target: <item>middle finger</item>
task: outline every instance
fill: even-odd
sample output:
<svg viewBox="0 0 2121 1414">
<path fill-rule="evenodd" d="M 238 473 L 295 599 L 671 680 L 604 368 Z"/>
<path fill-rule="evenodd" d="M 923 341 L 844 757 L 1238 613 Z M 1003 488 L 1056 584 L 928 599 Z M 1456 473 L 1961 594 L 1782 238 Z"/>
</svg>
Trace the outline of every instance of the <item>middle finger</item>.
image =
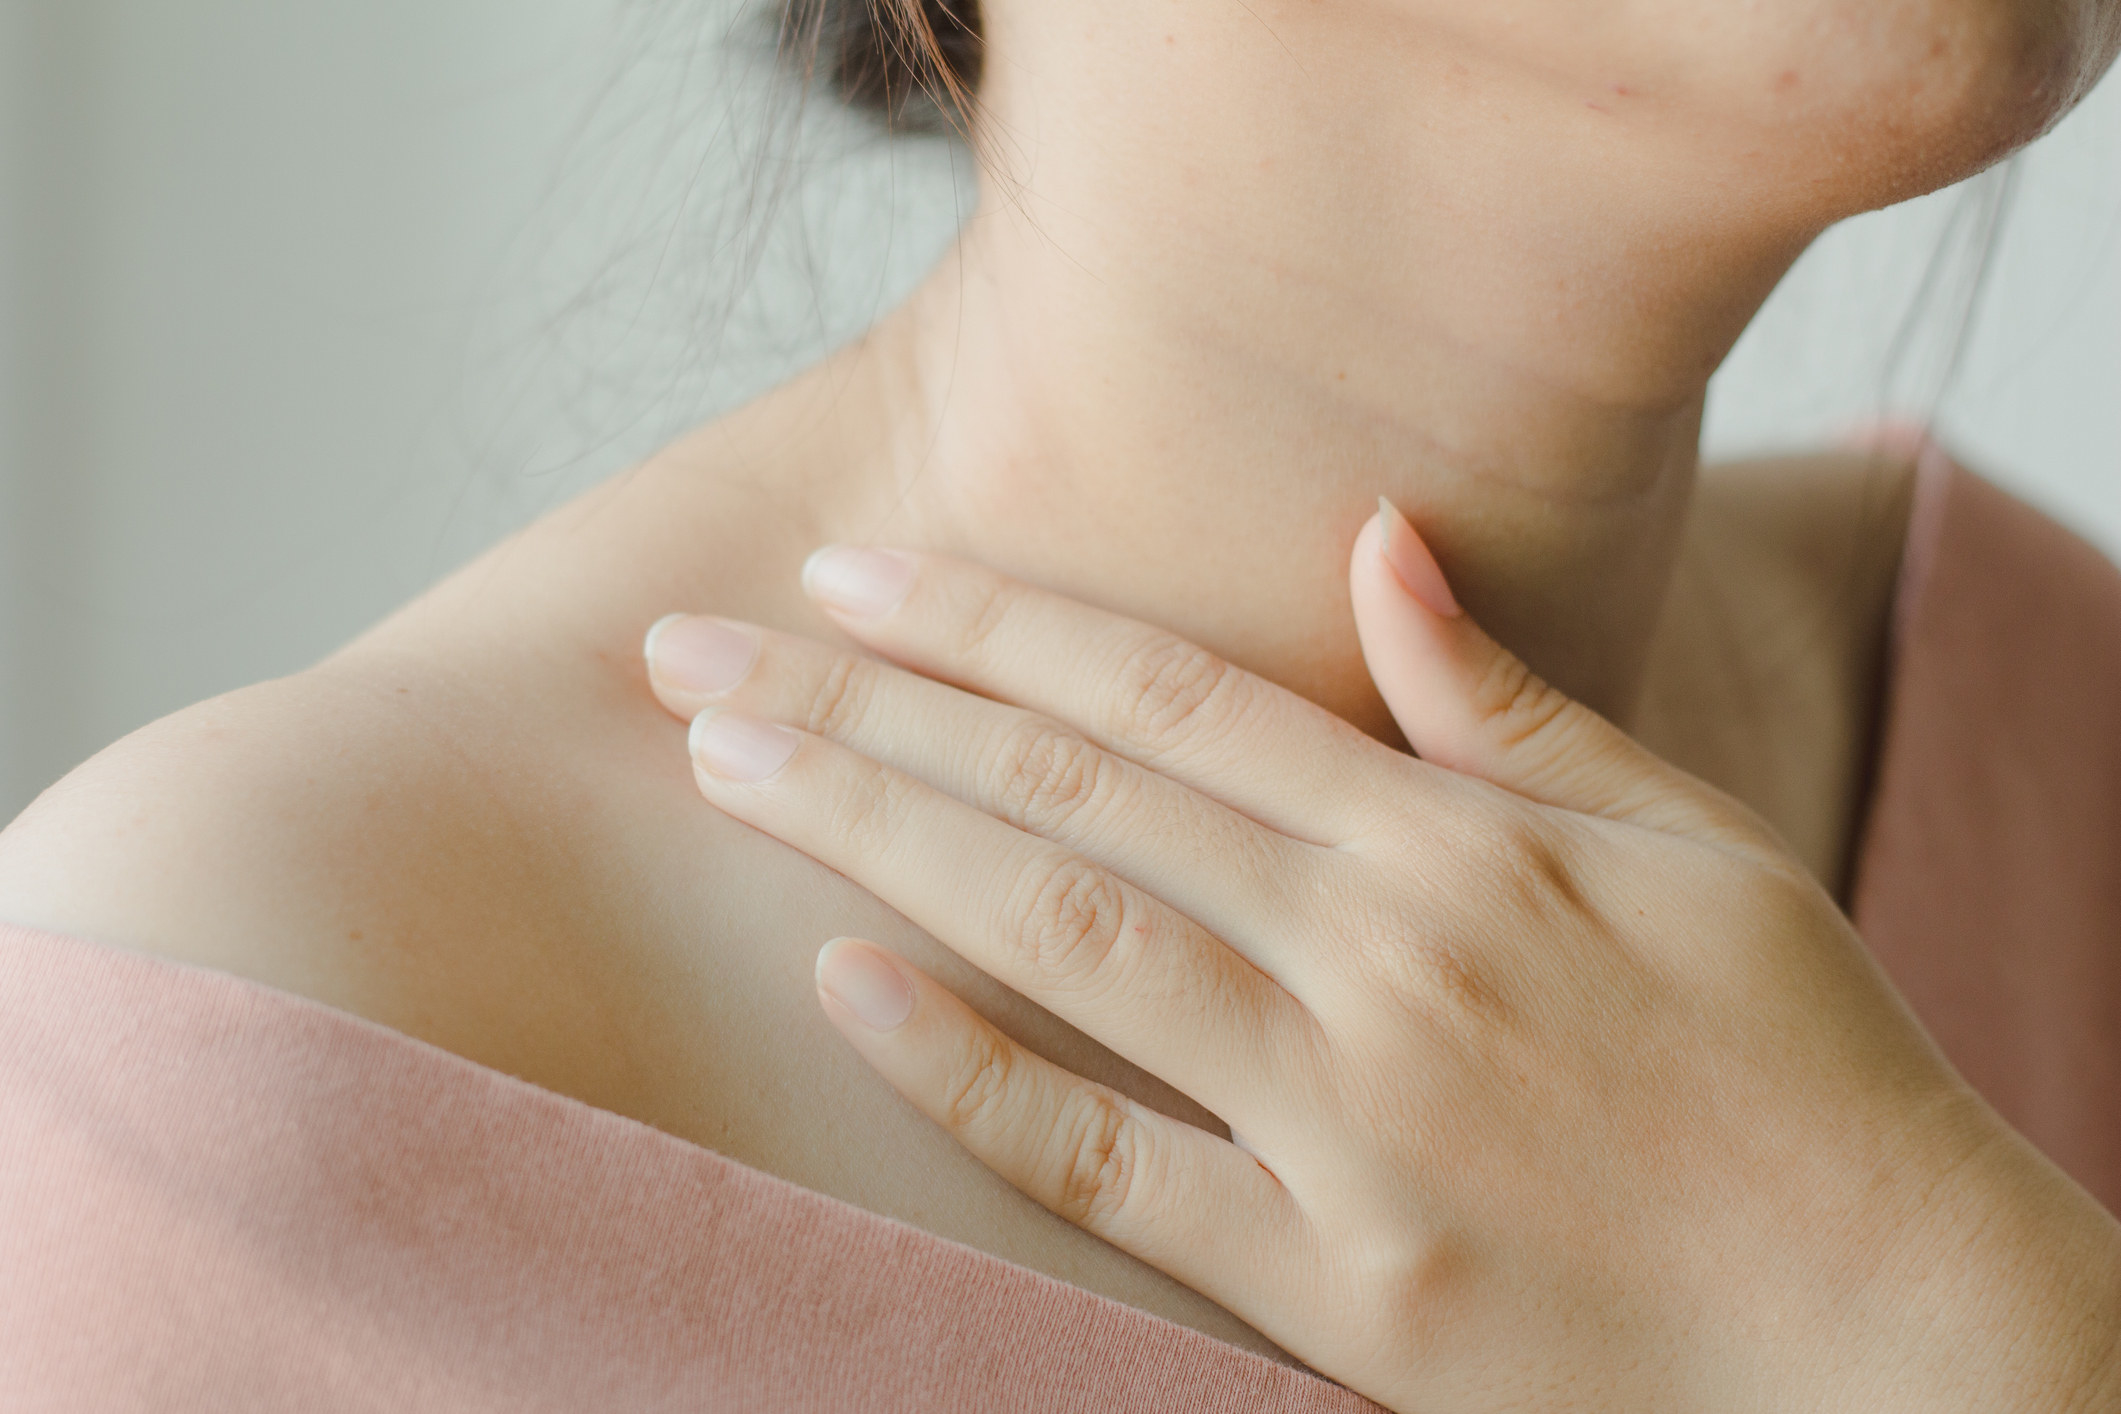
<svg viewBox="0 0 2121 1414">
<path fill-rule="evenodd" d="M 1078 851 L 1236 944 L 1292 928 L 1292 896 L 1316 897 L 1316 889 L 1290 887 L 1334 863 L 1338 855 L 1284 836 L 1176 781 L 1110 752 L 1057 722 L 814 640 L 714 618 L 666 619 L 652 631 L 647 646 L 651 685 L 664 706 L 687 721 L 711 705 L 803 728 L 915 777 L 1029 833 Z"/>
</svg>

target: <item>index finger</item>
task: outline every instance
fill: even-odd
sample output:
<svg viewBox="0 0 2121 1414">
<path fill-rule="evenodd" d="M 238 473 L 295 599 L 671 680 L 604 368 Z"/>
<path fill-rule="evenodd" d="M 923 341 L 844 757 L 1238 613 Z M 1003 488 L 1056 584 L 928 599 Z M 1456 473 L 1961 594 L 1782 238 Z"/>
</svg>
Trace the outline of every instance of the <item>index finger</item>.
<svg viewBox="0 0 2121 1414">
<path fill-rule="evenodd" d="M 1402 803 L 1419 765 L 1314 704 L 1166 631 L 1025 584 L 978 565 L 944 556 L 834 545 L 814 554 L 804 570 L 804 588 L 856 639 L 916 671 L 1038 712 L 1075 727 L 1100 745 L 1199 791 L 1281 833 L 1317 845 L 1338 846 L 1371 822 L 1382 781 Z"/>
</svg>

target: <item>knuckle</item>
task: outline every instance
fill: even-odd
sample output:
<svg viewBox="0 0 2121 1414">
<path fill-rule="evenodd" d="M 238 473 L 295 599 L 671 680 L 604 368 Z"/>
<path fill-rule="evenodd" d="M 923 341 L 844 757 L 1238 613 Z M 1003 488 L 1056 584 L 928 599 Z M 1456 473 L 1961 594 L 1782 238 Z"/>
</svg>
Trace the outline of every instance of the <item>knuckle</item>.
<svg viewBox="0 0 2121 1414">
<path fill-rule="evenodd" d="M 1532 672 L 1524 663 L 1508 653 L 1498 653 L 1475 687 L 1471 700 L 1476 719 L 1491 741 L 1507 751 L 1541 736 L 1566 716 L 1573 700 Z"/>
<path fill-rule="evenodd" d="M 1462 1310 L 1469 1293 L 1480 1281 L 1481 1263 L 1465 1239 L 1441 1229 L 1418 1228 L 1380 1236 L 1348 1256 L 1350 1288 L 1369 1294 L 1353 1320 L 1374 1323 L 1375 1328 L 1421 1352 L 1435 1349 L 1450 1335 L 1451 1313 Z"/>
<path fill-rule="evenodd" d="M 865 716 L 872 698 L 876 679 L 874 666 L 850 654 L 841 653 L 835 655 L 811 694 L 804 727 L 813 735 L 841 739 Z"/>
<path fill-rule="evenodd" d="M 1013 727 L 994 759 L 990 793 L 1005 818 L 1020 827 L 1034 829 L 1066 820 L 1098 799 L 1108 775 L 1103 754 L 1079 734 L 1034 717 L 1027 717 Z"/>
<path fill-rule="evenodd" d="M 977 662 L 992 656 L 993 649 L 1011 618 L 1018 598 L 1012 586 L 998 576 L 980 576 L 963 589 L 964 600 L 958 607 L 956 632 L 950 636 L 953 655 L 959 662 Z"/>
<path fill-rule="evenodd" d="M 1026 907 L 1020 910 L 1023 921 L 1019 935 L 1025 966 L 1033 978 L 1050 985 L 1079 984 L 1104 972 L 1129 923 L 1125 893 L 1116 880 L 1087 861 L 1070 858 L 1047 869 L 1033 882 Z"/>
<path fill-rule="evenodd" d="M 1245 675 L 1217 655 L 1172 636 L 1156 635 L 1132 651 L 1124 661 L 1117 679 L 1123 696 L 1123 720 L 1133 736 L 1150 742 L 1169 740 L 1205 724 L 1225 725 L 1240 710 Z"/>
<path fill-rule="evenodd" d="M 1086 1090 L 1072 1098 L 1063 1123 L 1056 1128 L 1062 1142 L 1054 1210 L 1069 1221 L 1092 1229 L 1109 1226 L 1126 1208 L 1139 1178 L 1142 1131 L 1115 1097 L 1098 1090 Z"/>
<path fill-rule="evenodd" d="M 1525 812 L 1514 811 L 1486 819 L 1468 834 L 1478 852 L 1484 893 L 1515 916 L 1534 926 L 1551 923 L 1559 915 L 1581 909 L 1585 904 L 1568 863 L 1550 832 Z"/>
<path fill-rule="evenodd" d="M 1361 933 L 1367 958 L 1357 976 L 1384 981 L 1384 993 L 1408 1020 L 1441 1027 L 1449 1035 L 1506 1021 L 1512 1009 L 1491 961 L 1482 950 L 1448 926 L 1410 929 L 1404 911 L 1394 910 L 1373 916 Z"/>
<path fill-rule="evenodd" d="M 1482 808 L 1454 810 L 1429 823 L 1450 843 L 1447 867 L 1417 890 L 1420 906 L 1409 909 L 1402 900 L 1365 909 L 1367 953 L 1410 1009 L 1455 1031 L 1508 1025 L 1518 1006 L 1528 945 L 1544 948 L 1581 936 L 1588 910 L 1564 850 L 1531 814 Z M 1451 903 L 1452 898 L 1476 901 L 1471 909 Z"/>
<path fill-rule="evenodd" d="M 1486 967 L 1465 948 L 1449 938 L 1438 937 L 1419 939 L 1407 945 L 1400 960 L 1399 969 L 1433 1010 L 1443 1010 L 1456 1017 L 1497 1019 L 1507 1014 L 1508 1008 Z"/>
<path fill-rule="evenodd" d="M 907 782 L 875 763 L 864 763 L 864 768 L 835 801 L 830 822 L 834 834 L 859 852 L 871 852 L 888 843 L 897 831 L 897 823 L 902 814 Z"/>
<path fill-rule="evenodd" d="M 1001 1116 L 1011 1089 L 1015 1058 L 1009 1044 L 983 1026 L 970 1029 L 943 1096 L 942 1122 L 953 1134 L 988 1127 Z"/>
</svg>

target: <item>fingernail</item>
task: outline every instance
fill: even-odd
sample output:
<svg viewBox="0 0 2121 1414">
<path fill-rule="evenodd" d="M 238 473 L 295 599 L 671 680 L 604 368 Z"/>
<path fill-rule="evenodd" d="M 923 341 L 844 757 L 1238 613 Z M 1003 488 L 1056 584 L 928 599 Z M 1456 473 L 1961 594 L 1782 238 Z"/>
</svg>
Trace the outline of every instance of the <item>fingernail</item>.
<svg viewBox="0 0 2121 1414">
<path fill-rule="evenodd" d="M 716 619 L 673 615 L 658 622 L 650 631 L 644 649 L 652 673 L 672 688 L 699 694 L 714 694 L 728 691 L 742 681 L 755 663 L 759 649 L 758 636 L 745 629 Z"/>
<path fill-rule="evenodd" d="M 800 736 L 787 727 L 711 708 L 695 719 L 688 737 L 692 756 L 712 774 L 735 783 L 756 783 L 766 781 L 784 767 L 800 744 Z"/>
<path fill-rule="evenodd" d="M 871 1029 L 880 1032 L 893 1031 L 909 1018 L 915 1006 L 915 992 L 901 971 L 877 948 L 854 940 L 839 939 L 827 944 L 818 955 L 815 973 L 817 987 Z"/>
<path fill-rule="evenodd" d="M 807 593 L 825 605 L 856 617 L 879 617 L 902 603 L 912 584 L 917 564 L 911 556 L 895 551 L 845 546 L 828 546 L 814 553 L 803 567 L 802 582 Z"/>
<path fill-rule="evenodd" d="M 1404 589 L 1432 612 L 1444 618 L 1455 618 L 1462 612 L 1437 561 L 1403 514 L 1387 499 L 1379 497 L 1380 552 Z"/>
</svg>

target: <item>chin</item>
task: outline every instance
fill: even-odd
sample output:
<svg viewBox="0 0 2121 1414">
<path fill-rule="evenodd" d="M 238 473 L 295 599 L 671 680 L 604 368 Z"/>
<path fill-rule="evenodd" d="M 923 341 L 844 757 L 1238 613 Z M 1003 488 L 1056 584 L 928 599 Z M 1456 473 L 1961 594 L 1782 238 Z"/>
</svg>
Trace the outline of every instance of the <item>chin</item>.
<svg viewBox="0 0 2121 1414">
<path fill-rule="evenodd" d="M 2121 29 L 2121 4 L 2080 0 L 1918 0 L 1912 3 L 1871 7 L 1877 12 L 1847 26 L 1870 41 L 1841 72 L 1840 151 L 1854 176 L 1874 174 L 1877 185 L 1863 205 L 1881 205 L 1912 197 L 1971 175 L 2043 134 L 2075 106 L 2111 64 Z M 1831 8 L 1862 16 L 1866 7 L 1837 0 Z"/>
<path fill-rule="evenodd" d="M 1392 8 L 1438 43 L 1541 81 L 1567 102 L 1634 122 L 1725 173 L 1744 168 L 1805 192 L 1825 219 L 1906 199 L 1970 175 L 2043 133 L 2089 91 L 2121 47 L 2121 0 L 1756 0 L 1649 0 L 1623 7 L 1585 6 L 1574 0 L 1509 0 L 1476 9 L 1451 0 L 1391 0 Z"/>
</svg>

